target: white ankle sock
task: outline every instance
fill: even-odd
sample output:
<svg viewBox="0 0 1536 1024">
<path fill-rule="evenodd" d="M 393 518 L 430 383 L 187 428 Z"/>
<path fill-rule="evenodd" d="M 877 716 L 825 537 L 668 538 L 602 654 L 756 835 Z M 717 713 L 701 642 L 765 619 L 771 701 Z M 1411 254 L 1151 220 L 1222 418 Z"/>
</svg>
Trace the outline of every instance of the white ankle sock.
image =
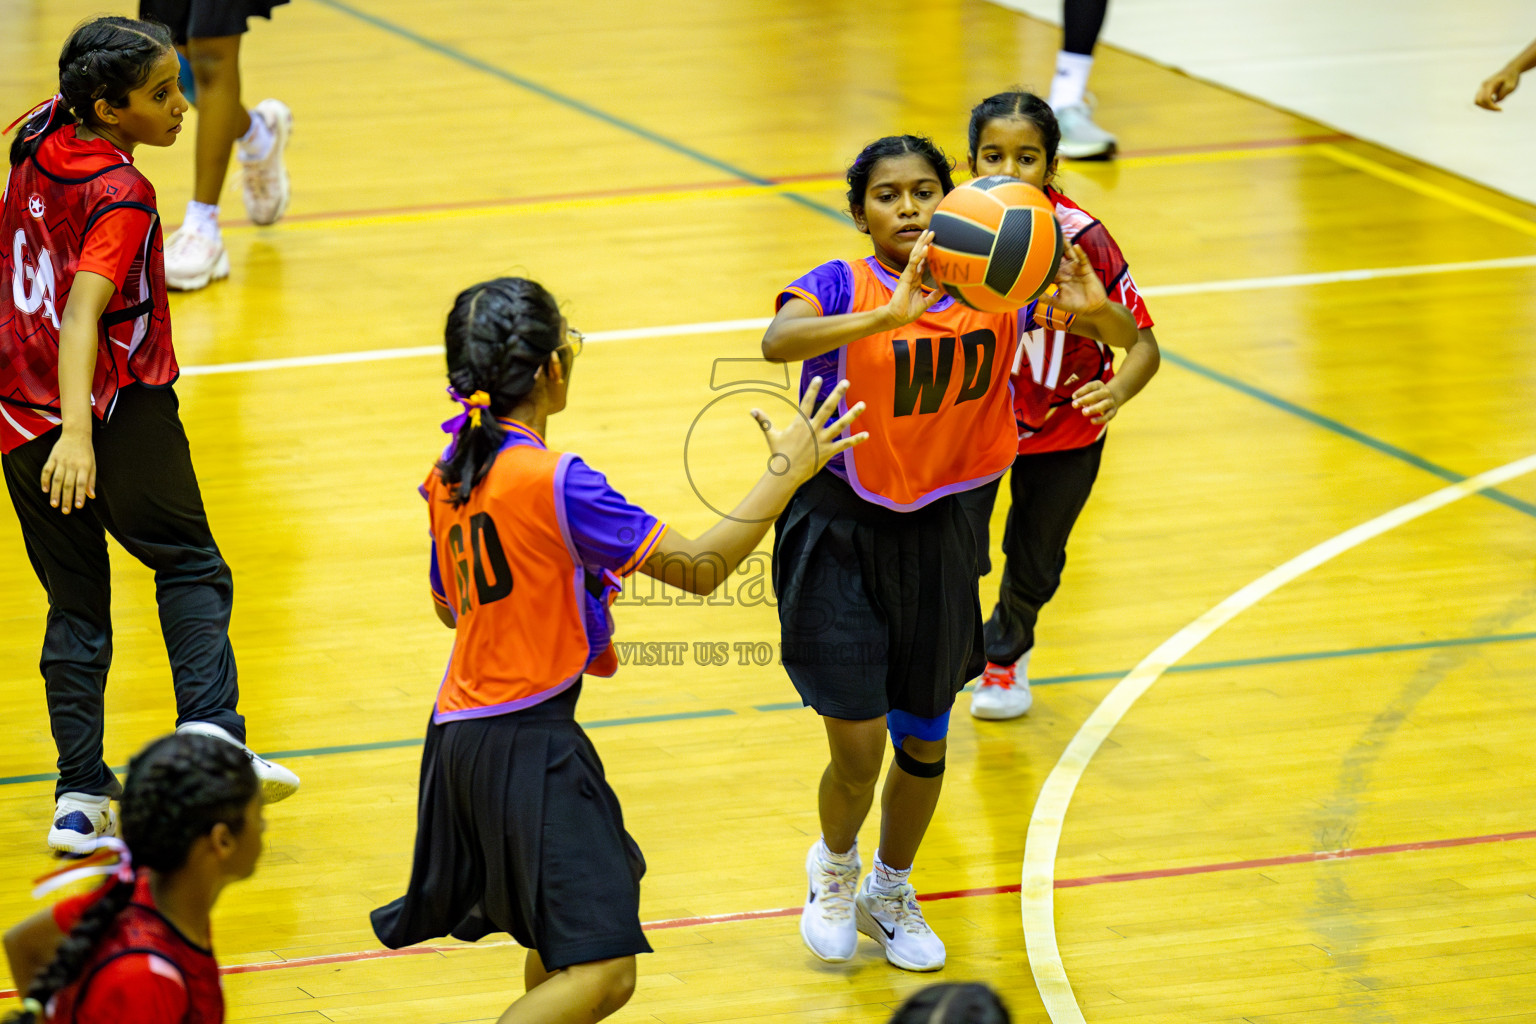
<svg viewBox="0 0 1536 1024">
<path fill-rule="evenodd" d="M 871 877 L 870 886 L 871 892 L 883 895 L 889 894 L 902 884 L 907 882 L 911 873 L 911 867 L 900 870 L 891 868 L 883 863 L 877 851 L 874 861 L 874 869 Z"/>
<path fill-rule="evenodd" d="M 267 157 L 275 140 L 274 135 L 270 127 L 261 116 L 254 113 L 250 114 L 250 126 L 247 131 L 237 142 L 239 160 L 247 163 L 259 161 Z"/>
<path fill-rule="evenodd" d="M 1092 56 L 1059 51 L 1048 103 L 1054 111 L 1083 102 L 1086 86 L 1094 60 Z"/>
<path fill-rule="evenodd" d="M 832 852 L 825 842 L 823 837 L 820 842 L 820 855 L 822 859 L 844 866 L 851 865 L 858 861 L 857 841 L 845 852 L 840 854 Z"/>
<path fill-rule="evenodd" d="M 189 201 L 182 226 L 183 230 L 194 231 L 210 238 L 217 238 L 221 235 L 218 222 L 219 208 L 217 204 L 206 204 L 195 201 Z"/>
</svg>

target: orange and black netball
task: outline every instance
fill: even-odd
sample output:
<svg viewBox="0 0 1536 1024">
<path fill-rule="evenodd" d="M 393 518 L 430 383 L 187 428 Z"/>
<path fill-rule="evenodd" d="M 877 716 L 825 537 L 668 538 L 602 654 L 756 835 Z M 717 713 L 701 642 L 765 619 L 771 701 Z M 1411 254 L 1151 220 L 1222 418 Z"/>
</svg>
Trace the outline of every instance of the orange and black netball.
<svg viewBox="0 0 1536 1024">
<path fill-rule="evenodd" d="M 969 307 L 988 312 L 1005 312 L 1021 308 L 1037 297 L 1055 277 L 1063 249 L 1063 237 L 1050 200 L 1039 188 L 1007 176 L 989 176 L 974 180 L 950 192 L 938 205 L 930 223 L 934 236 L 929 248 L 928 269 L 945 291 Z"/>
</svg>

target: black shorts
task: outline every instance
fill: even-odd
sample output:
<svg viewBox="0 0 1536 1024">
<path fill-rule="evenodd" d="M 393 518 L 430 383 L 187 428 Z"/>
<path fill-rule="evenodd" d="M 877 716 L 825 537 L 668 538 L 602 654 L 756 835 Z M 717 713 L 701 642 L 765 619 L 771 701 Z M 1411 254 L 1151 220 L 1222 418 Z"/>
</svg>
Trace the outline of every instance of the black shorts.
<svg viewBox="0 0 1536 1024">
<path fill-rule="evenodd" d="M 496 931 L 508 932 L 522 947 L 537 950 L 546 970 L 652 951 L 639 922 L 639 883 L 646 867 L 639 848 L 624 829 L 620 808 L 589 739 L 573 718 L 579 683 L 564 694 L 520 712 L 429 726 L 422 763 L 413 869 L 406 895 L 370 914 L 375 933 L 387 947 L 396 948 L 447 935 L 470 942 Z"/>
<path fill-rule="evenodd" d="M 270 19 L 272 8 L 285 4 L 289 0 L 140 0 L 139 18 L 156 20 L 169 27 L 177 44 L 184 45 L 190 39 L 234 36 L 246 33 L 248 18 L 257 16 Z"/>
<path fill-rule="evenodd" d="M 967 514 L 954 494 L 913 512 L 895 512 L 864 500 L 843 480 L 825 469 L 798 490 L 776 523 L 773 569 L 781 626 L 783 664 L 804 703 L 828 718 L 867 720 L 898 710 L 929 719 L 951 709 L 956 694 L 984 669 L 981 611 L 978 598 L 977 543 Z"/>
</svg>

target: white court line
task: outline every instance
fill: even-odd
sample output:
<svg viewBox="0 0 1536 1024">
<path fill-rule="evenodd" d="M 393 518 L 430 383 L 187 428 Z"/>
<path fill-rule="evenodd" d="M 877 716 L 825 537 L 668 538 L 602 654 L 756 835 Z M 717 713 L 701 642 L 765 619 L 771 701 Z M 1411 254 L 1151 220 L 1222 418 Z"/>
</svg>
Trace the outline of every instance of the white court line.
<svg viewBox="0 0 1536 1024">
<path fill-rule="evenodd" d="M 1340 271 L 1143 287 L 1138 290 L 1146 297 L 1173 296 L 1298 287 L 1401 277 L 1536 266 L 1536 255 L 1487 260 Z M 441 345 L 402 348 L 371 350 L 182 367 L 181 374 L 186 377 L 297 368 L 443 355 Z M 767 317 L 590 332 L 585 338 L 590 342 L 608 342 L 762 330 L 771 322 Z"/>
<path fill-rule="evenodd" d="M 1223 625 L 1282 586 L 1360 544 L 1461 499 L 1536 470 L 1534 454 L 1421 497 L 1325 541 L 1243 587 L 1173 635 L 1149 655 L 1116 685 L 1079 729 L 1043 785 L 1030 820 L 1022 869 L 1021 908 L 1028 958 L 1047 1013 L 1054 1024 L 1086 1024 L 1060 957 L 1054 922 L 1054 870 L 1064 819 L 1074 792 L 1096 751 L 1135 702 L 1170 668 Z"/>
</svg>

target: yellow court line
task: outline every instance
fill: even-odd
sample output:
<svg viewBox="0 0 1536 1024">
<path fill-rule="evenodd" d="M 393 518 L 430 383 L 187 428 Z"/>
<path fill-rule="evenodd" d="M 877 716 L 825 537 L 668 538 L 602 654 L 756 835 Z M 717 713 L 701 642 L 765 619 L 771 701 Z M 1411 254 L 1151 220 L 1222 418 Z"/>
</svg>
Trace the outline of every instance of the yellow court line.
<svg viewBox="0 0 1536 1024">
<path fill-rule="evenodd" d="M 1325 143 L 1315 147 L 1316 153 L 1344 166 L 1354 169 L 1427 197 L 1435 199 L 1490 221 L 1530 235 L 1536 235 L 1536 222 L 1463 195 L 1380 163 L 1376 161 Z"/>
<path fill-rule="evenodd" d="M 1301 156 L 1310 154 L 1327 143 L 1299 143 L 1293 145 L 1198 152 L 1122 157 L 1115 161 L 1122 166 L 1173 166 L 1189 164 L 1226 162 L 1240 160 Z M 1063 170 L 1080 170 L 1077 165 L 1069 163 L 1062 165 Z"/>
<path fill-rule="evenodd" d="M 805 180 L 764 185 L 754 184 L 661 190 L 614 195 L 576 196 L 526 202 L 490 203 L 444 209 L 415 210 L 359 215 L 345 215 L 288 221 L 282 230 L 306 230 L 381 226 L 595 208 L 705 200 L 747 198 L 798 192 L 841 191 L 847 186 L 843 177 L 827 176 Z M 1208 152 L 1124 157 L 1118 162 L 1123 166 L 1165 166 L 1298 156 L 1322 150 L 1327 143 L 1307 143 L 1280 147 L 1222 150 Z M 255 225 L 226 226 L 225 232 L 253 230 Z"/>
</svg>

